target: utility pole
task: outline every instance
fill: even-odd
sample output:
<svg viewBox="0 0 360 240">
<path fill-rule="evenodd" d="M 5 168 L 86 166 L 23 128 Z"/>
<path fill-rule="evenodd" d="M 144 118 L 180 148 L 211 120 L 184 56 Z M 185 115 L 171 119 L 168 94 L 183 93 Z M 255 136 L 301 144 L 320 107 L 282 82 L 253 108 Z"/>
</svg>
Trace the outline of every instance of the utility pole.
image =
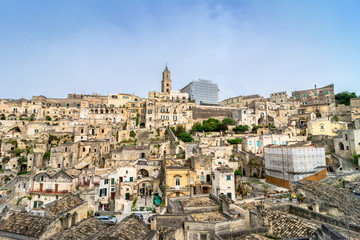
<svg viewBox="0 0 360 240">
<path fill-rule="evenodd" d="M 346 224 L 347 225 L 348 237 L 349 240 L 351 239 L 350 236 L 349 224 L 347 210 L 346 203 L 345 188 L 346 190 L 345 185 L 345 181 L 343 181 L 342 184 L 343 189 L 342 193 L 343 191 L 344 205 L 344 209 Z"/>
</svg>

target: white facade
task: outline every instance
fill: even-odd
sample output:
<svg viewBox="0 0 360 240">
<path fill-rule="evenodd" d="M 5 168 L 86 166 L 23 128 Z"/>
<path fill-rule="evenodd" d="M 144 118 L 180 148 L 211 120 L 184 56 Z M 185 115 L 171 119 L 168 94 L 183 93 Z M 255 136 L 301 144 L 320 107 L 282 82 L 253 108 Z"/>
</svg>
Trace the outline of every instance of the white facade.
<svg viewBox="0 0 360 240">
<path fill-rule="evenodd" d="M 326 169 L 326 165 L 325 152 L 324 148 L 307 147 L 277 146 L 273 146 L 264 148 L 265 158 L 265 167 L 266 175 L 288 181 L 298 181 L 314 174 L 325 169 Z"/>
<path fill-rule="evenodd" d="M 213 179 L 212 186 L 212 193 L 217 197 L 222 193 L 227 196 L 233 200 L 235 200 L 235 187 L 234 170 L 227 166 L 222 166 L 215 169 L 215 179 Z"/>
</svg>

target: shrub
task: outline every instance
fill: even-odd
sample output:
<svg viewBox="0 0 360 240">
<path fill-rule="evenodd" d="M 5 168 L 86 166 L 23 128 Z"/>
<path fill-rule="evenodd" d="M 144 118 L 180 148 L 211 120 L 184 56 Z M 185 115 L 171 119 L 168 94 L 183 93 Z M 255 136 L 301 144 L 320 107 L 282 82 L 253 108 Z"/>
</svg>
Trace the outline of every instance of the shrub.
<svg viewBox="0 0 360 240">
<path fill-rule="evenodd" d="M 358 164 L 359 154 L 354 154 L 353 157 L 354 162 L 357 166 Z"/>
<path fill-rule="evenodd" d="M 236 169 L 234 173 L 236 177 L 237 176 L 242 176 L 242 173 L 240 169 Z"/>
<path fill-rule="evenodd" d="M 50 160 L 50 151 L 46 151 L 43 156 L 43 160 Z"/>
<path fill-rule="evenodd" d="M 336 121 L 340 120 L 339 119 L 337 115 L 336 115 L 332 117 L 334 118 L 333 119 Z"/>
<path fill-rule="evenodd" d="M 49 121 L 51 121 L 51 117 L 50 116 L 46 116 L 46 120 Z"/>
</svg>

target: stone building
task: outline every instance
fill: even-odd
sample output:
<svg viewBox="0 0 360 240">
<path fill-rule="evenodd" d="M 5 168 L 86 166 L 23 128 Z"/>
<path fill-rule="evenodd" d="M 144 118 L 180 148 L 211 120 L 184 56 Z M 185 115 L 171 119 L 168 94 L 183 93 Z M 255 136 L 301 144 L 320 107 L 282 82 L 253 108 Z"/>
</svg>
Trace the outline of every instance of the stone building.
<svg viewBox="0 0 360 240">
<path fill-rule="evenodd" d="M 215 172 L 214 177 L 212 181 L 212 194 L 216 196 L 217 198 L 221 194 L 223 194 L 233 200 L 235 199 L 235 185 L 234 170 L 228 166 L 224 165 L 221 166 L 217 168 L 216 168 L 214 172 Z"/>
<path fill-rule="evenodd" d="M 354 123 L 354 125 L 353 129 L 348 129 L 339 131 L 337 136 L 334 140 L 335 153 L 345 158 L 347 158 L 352 159 L 354 154 L 360 154 L 360 119 L 356 119 Z"/>
<path fill-rule="evenodd" d="M 337 136 L 337 135 L 339 131 L 347 129 L 347 123 L 333 120 L 333 117 L 324 117 L 320 118 L 317 118 L 309 121 L 308 130 L 309 130 L 309 134 L 314 135 L 316 135 Z"/>
<path fill-rule="evenodd" d="M 320 88 L 316 88 L 316 84 L 314 89 L 303 90 L 297 91 L 292 92 L 292 101 L 294 104 L 294 106 L 305 106 L 309 105 L 313 106 L 326 105 L 331 105 L 334 107 L 335 102 L 334 89 L 334 84 L 331 84 Z"/>
<path fill-rule="evenodd" d="M 75 190 L 79 180 L 77 178 L 80 172 L 76 173 L 75 175 L 71 175 L 64 171 L 60 171 L 55 173 L 45 172 L 39 173 L 34 176 L 32 182 L 30 186 L 29 193 L 32 197 L 30 207 L 34 209 L 39 208 L 45 204 L 56 200 L 63 197 L 71 194 Z"/>
<path fill-rule="evenodd" d="M 286 92 L 286 91 L 282 92 L 272 93 L 270 95 L 270 101 L 278 104 L 286 103 L 288 100 L 288 96 Z"/>
<path fill-rule="evenodd" d="M 351 120 L 354 121 L 356 119 L 360 118 L 360 98 L 354 98 L 350 99 L 351 115 Z"/>
<path fill-rule="evenodd" d="M 193 109 L 196 104 L 191 102 L 183 103 L 185 102 L 170 101 L 166 101 L 146 100 L 146 128 L 156 128 L 171 125 L 181 124 L 185 124 L 193 121 Z"/>
<path fill-rule="evenodd" d="M 178 163 L 170 162 L 172 163 L 165 163 L 165 187 L 164 191 L 165 199 L 165 205 L 169 197 L 180 196 L 189 196 L 191 191 L 191 186 L 193 186 L 195 182 L 196 176 L 196 172 L 189 167 Z M 172 160 L 166 160 L 168 162 Z M 169 166 L 166 165 L 169 164 Z"/>
</svg>

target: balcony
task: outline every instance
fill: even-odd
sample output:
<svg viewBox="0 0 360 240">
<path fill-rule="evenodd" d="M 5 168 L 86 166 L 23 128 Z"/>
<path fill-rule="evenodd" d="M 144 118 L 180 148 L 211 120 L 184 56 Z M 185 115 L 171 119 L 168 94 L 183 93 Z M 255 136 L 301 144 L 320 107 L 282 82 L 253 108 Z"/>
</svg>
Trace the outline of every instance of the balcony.
<svg viewBox="0 0 360 240">
<path fill-rule="evenodd" d="M 172 187 L 168 187 L 167 186 L 166 191 L 171 192 L 186 192 L 190 191 L 190 188 L 186 187 L 176 186 Z"/>
<path fill-rule="evenodd" d="M 46 189 L 44 190 L 30 190 L 29 193 L 32 194 L 44 194 L 55 195 L 55 194 L 68 195 L 72 193 L 68 190 L 55 191 L 54 189 Z"/>
</svg>

